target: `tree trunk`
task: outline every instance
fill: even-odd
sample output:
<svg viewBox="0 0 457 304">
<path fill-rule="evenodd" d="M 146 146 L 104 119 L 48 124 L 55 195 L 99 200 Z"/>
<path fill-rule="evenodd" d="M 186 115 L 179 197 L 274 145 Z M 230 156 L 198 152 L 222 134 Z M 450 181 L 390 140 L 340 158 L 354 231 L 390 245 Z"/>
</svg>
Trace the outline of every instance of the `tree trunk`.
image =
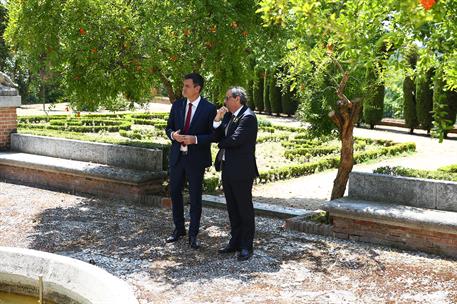
<svg viewBox="0 0 457 304">
<path fill-rule="evenodd" d="M 345 191 L 350 172 L 352 171 L 353 165 L 353 135 L 354 123 L 351 121 L 347 121 L 340 132 L 341 141 L 342 143 L 340 157 L 340 163 L 337 174 L 336 178 L 335 178 L 331 196 L 331 200 L 345 196 L 344 195 Z"/>
<path fill-rule="evenodd" d="M 334 58 L 332 54 L 328 52 L 328 54 L 339 69 L 343 75 L 342 79 L 339 84 L 336 93 L 340 100 L 337 103 L 337 111 L 331 111 L 328 115 L 338 128 L 342 144 L 340 156 L 340 163 L 337 175 L 334 181 L 331 197 L 331 200 L 343 197 L 344 195 L 349 175 L 353 167 L 353 132 L 355 124 L 359 121 L 359 115 L 362 108 L 362 102 L 358 97 L 352 101 L 345 96 L 344 92 L 347 82 L 349 79 L 349 72 L 345 71 L 338 61 Z"/>
<path fill-rule="evenodd" d="M 42 82 L 40 89 L 40 93 L 43 105 L 43 110 L 46 114 L 47 113 L 46 110 L 46 89 L 44 83 Z"/>
<path fill-rule="evenodd" d="M 174 102 L 177 98 L 177 97 L 173 89 L 172 83 L 169 80 L 166 76 L 161 73 L 159 73 L 163 84 L 165 87 L 167 91 L 168 96 L 170 101 L 170 103 L 174 103 Z"/>
</svg>

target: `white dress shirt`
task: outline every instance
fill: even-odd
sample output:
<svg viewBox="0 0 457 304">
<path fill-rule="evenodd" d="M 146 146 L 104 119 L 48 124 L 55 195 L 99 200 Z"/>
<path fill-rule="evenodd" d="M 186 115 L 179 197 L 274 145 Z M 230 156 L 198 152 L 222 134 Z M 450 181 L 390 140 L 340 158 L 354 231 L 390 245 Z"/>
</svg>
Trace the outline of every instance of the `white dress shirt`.
<svg viewBox="0 0 457 304">
<path fill-rule="evenodd" d="M 241 107 L 232 114 L 232 118 L 230 119 L 234 119 L 239 113 L 243 107 L 242 105 Z M 215 129 L 217 128 L 221 125 L 222 121 L 223 120 L 216 122 L 217 121 L 213 121 L 213 126 Z M 222 154 L 222 160 L 225 161 L 225 149 L 223 149 Z M 225 135 L 227 135 L 229 123 L 226 127 L 225 131 Z"/>
<path fill-rule="evenodd" d="M 198 96 L 198 98 L 192 102 L 188 99 L 187 100 L 185 109 L 184 122 L 183 126 L 185 126 L 185 122 L 187 117 L 187 114 L 190 102 L 192 105 L 191 114 L 190 125 L 192 122 L 192 120 L 194 116 L 199 103 L 201 99 L 201 96 Z M 180 150 L 183 151 L 188 151 L 188 147 L 186 146 L 181 145 Z M 195 144 L 197 144 L 197 136 L 195 136 Z M 175 132 L 174 133 L 173 131 L 172 136 L 174 140 L 174 136 L 173 136 Z"/>
</svg>

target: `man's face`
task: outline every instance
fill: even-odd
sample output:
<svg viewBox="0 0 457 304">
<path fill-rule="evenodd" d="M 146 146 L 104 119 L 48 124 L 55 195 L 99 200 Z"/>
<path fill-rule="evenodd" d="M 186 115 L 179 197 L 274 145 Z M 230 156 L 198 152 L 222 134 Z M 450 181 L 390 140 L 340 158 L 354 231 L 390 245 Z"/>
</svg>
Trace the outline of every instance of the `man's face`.
<svg viewBox="0 0 457 304">
<path fill-rule="evenodd" d="M 224 100 L 224 104 L 231 113 L 233 113 L 238 109 L 240 105 L 240 101 L 238 95 L 237 97 L 233 97 L 231 90 L 228 90 L 226 93 L 225 99 Z"/>
<path fill-rule="evenodd" d="M 185 79 L 183 82 L 182 95 L 187 98 L 196 98 L 199 94 L 200 86 L 194 84 L 192 79 Z"/>
</svg>

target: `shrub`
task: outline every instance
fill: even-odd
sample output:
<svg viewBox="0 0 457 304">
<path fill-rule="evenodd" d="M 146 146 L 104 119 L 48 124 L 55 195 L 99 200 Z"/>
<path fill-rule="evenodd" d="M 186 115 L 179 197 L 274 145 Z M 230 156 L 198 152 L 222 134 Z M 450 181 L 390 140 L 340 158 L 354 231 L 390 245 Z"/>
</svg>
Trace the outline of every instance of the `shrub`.
<svg viewBox="0 0 457 304">
<path fill-rule="evenodd" d="M 438 171 L 441 171 L 451 173 L 457 173 L 457 164 L 452 164 L 454 165 L 450 165 L 438 168 Z"/>
<path fill-rule="evenodd" d="M 438 180 L 457 181 L 457 173 L 452 173 L 436 170 L 438 171 L 426 170 L 414 169 L 397 166 L 395 167 L 384 166 L 386 167 L 380 167 L 374 170 L 373 173 L 390 175 L 395 176 L 400 176 L 421 178 Z"/>
</svg>

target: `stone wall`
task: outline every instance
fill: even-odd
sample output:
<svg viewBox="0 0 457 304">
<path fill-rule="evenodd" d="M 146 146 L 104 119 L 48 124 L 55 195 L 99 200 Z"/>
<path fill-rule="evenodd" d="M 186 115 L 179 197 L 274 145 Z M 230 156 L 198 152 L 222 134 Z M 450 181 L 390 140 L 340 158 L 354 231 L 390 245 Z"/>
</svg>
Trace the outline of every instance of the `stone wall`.
<svg viewBox="0 0 457 304">
<path fill-rule="evenodd" d="M 357 220 L 341 217 L 334 216 L 332 231 L 334 236 L 338 238 L 392 246 L 399 248 L 403 248 L 413 250 L 418 250 L 446 256 L 457 257 L 457 234 L 447 233 L 422 229 L 417 229 L 377 223 L 370 221 Z"/>
</svg>

